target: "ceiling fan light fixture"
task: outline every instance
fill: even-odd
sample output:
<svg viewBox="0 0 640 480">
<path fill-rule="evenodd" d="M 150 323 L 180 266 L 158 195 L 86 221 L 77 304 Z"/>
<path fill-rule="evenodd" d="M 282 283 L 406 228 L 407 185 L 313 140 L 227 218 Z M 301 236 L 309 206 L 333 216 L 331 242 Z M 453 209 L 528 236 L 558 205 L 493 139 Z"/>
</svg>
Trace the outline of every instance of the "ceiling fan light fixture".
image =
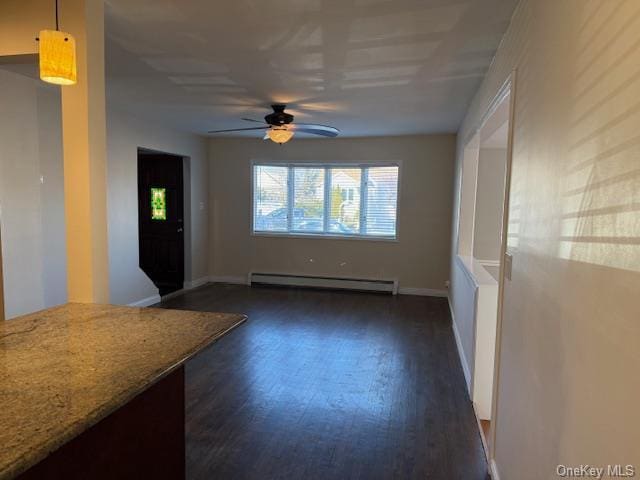
<svg viewBox="0 0 640 480">
<path fill-rule="evenodd" d="M 292 139 L 294 135 L 294 132 L 285 128 L 271 128 L 267 133 L 268 138 L 276 143 L 281 144 L 286 143 Z"/>
<path fill-rule="evenodd" d="M 263 140 L 270 140 L 281 145 L 288 142 L 294 137 L 295 133 L 301 133 L 325 137 L 334 138 L 338 136 L 340 132 L 337 128 L 331 126 L 318 124 L 294 123 L 294 116 L 285 112 L 286 105 L 278 104 L 272 105 L 273 113 L 265 116 L 264 122 L 248 118 L 243 118 L 244 121 L 261 124 L 261 126 L 257 126 L 246 128 L 237 128 L 207 131 L 210 134 L 220 134 L 233 132 L 258 131 L 264 132 Z"/>
</svg>

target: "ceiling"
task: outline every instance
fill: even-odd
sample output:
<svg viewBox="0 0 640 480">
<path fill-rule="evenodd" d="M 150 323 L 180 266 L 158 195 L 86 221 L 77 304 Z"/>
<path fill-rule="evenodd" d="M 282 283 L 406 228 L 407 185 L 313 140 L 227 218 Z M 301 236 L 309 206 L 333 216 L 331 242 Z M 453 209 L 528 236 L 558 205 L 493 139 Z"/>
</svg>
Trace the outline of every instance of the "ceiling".
<svg viewBox="0 0 640 480">
<path fill-rule="evenodd" d="M 180 130 L 203 134 L 209 130 L 250 126 L 241 117 L 263 118 L 268 112 L 271 102 L 287 103 L 298 122 L 330 124 L 342 130 L 342 136 L 395 135 L 425 133 L 455 132 L 492 59 L 518 0 L 237 0 L 221 2 L 199 0 L 106 0 L 107 93 L 109 101 L 134 114 Z"/>
</svg>

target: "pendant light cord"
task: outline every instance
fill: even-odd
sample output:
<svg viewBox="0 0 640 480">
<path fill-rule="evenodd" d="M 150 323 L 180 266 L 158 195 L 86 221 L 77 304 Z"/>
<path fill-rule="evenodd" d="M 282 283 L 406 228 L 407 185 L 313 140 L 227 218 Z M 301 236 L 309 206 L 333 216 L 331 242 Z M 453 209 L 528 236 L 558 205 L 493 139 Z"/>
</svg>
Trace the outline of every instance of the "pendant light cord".
<svg viewBox="0 0 640 480">
<path fill-rule="evenodd" d="M 56 26 L 56 30 L 60 31 L 59 30 L 59 24 L 58 7 L 58 0 L 55 0 L 55 12 Z"/>
</svg>

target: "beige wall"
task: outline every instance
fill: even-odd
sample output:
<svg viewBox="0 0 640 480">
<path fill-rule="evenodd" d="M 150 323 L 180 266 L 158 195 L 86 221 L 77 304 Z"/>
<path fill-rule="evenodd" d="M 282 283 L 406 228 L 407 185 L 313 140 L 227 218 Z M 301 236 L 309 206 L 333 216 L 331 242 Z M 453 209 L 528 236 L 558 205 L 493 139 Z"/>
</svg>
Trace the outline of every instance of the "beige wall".
<svg viewBox="0 0 640 480">
<path fill-rule="evenodd" d="M 157 295 L 158 290 L 139 267 L 138 246 L 138 220 L 137 151 L 138 147 L 189 157 L 188 168 L 190 180 L 185 189 L 185 249 L 188 260 L 185 264 L 185 282 L 208 277 L 208 231 L 208 180 L 207 141 L 201 137 L 169 130 L 132 117 L 115 109 L 108 109 L 107 122 L 108 194 L 110 279 L 111 303 L 124 304 L 134 303 Z"/>
<path fill-rule="evenodd" d="M 450 243 L 452 175 L 455 140 L 455 135 L 420 136 L 348 139 L 299 139 L 283 146 L 252 138 L 211 140 L 209 145 L 212 209 L 210 271 L 214 277 L 246 277 L 250 271 L 276 272 L 390 279 L 399 279 L 400 287 L 443 290 L 448 279 L 448 262 Z M 304 162 L 401 161 L 398 233 L 398 242 L 378 241 L 264 237 L 251 235 L 251 160 L 270 160 Z"/>
<path fill-rule="evenodd" d="M 106 141 L 106 125 L 104 5 L 104 0 L 65 0 L 64 26 L 76 39 L 77 83 L 70 88 L 61 88 L 64 165 L 66 235 L 68 258 L 68 299 L 73 302 L 109 303 L 108 239 Z"/>
<path fill-rule="evenodd" d="M 55 2 L 50 0 L 1 0 L 0 5 L 0 55 L 6 55 L 11 56 L 16 55 L 35 54 L 38 50 L 36 38 L 41 29 L 55 29 Z M 60 2 L 61 27 L 64 31 L 64 1 Z"/>
<path fill-rule="evenodd" d="M 10 318 L 66 302 L 67 298 L 64 199 L 60 95 L 58 88 L 49 86 L 37 80 L 12 72 L 0 70 L 0 165 L 0 220 L 2 232 L 5 314 Z"/>
<path fill-rule="evenodd" d="M 507 282 L 500 352 L 495 454 L 501 480 L 554 479 L 556 465 L 634 463 L 640 469 L 640 416 L 638 412 L 640 356 L 640 303 L 637 298 L 640 287 L 640 138 L 637 131 L 640 124 L 640 3 L 636 1 L 566 0 L 522 0 L 486 78 L 471 105 L 458 138 L 458 171 L 465 142 L 473 133 L 490 102 L 513 68 L 517 68 L 512 194 L 510 204 L 509 249 L 513 256 L 513 279 Z"/>
</svg>

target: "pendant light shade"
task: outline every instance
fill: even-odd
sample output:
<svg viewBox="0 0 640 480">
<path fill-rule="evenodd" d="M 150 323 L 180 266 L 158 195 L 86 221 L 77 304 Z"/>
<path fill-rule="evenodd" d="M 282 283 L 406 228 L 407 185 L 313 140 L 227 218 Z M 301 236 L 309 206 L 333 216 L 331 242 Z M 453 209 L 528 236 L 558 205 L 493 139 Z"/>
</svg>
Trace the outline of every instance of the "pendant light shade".
<svg viewBox="0 0 640 480">
<path fill-rule="evenodd" d="M 268 137 L 275 143 L 282 144 L 286 143 L 293 138 L 295 132 L 282 128 L 271 128 L 267 133 Z"/>
<path fill-rule="evenodd" d="M 75 40 L 70 34 L 56 30 L 42 30 L 39 34 L 39 59 L 40 77 L 43 81 L 54 84 L 63 85 L 74 85 L 77 81 L 76 50 Z"/>
</svg>

